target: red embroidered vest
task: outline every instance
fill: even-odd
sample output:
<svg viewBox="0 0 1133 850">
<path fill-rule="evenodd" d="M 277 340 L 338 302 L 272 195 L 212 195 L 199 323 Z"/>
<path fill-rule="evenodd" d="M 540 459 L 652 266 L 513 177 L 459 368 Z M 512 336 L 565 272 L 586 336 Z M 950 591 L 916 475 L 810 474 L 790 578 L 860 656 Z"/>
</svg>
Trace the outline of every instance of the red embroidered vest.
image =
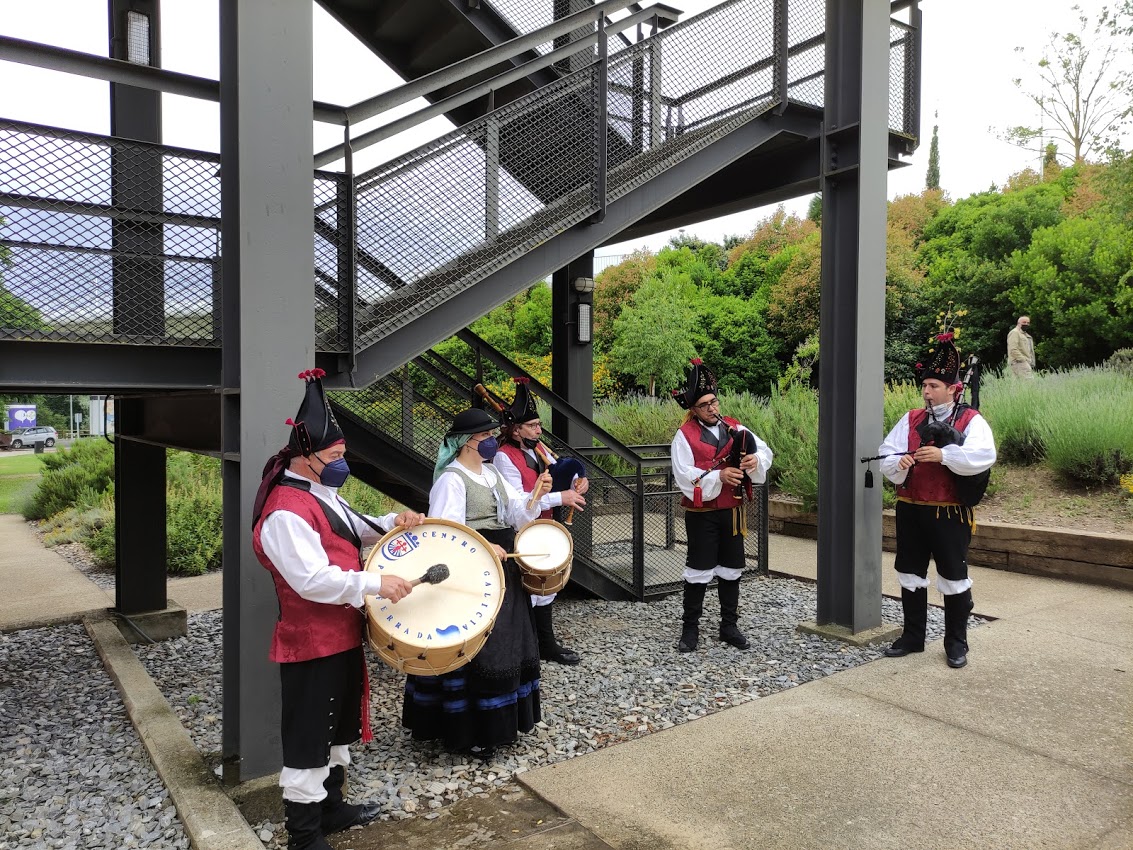
<svg viewBox="0 0 1133 850">
<path fill-rule="evenodd" d="M 269 559 L 263 549 L 260 538 L 263 521 L 274 511 L 283 510 L 296 514 L 316 531 L 331 563 L 345 570 L 359 570 L 363 568 L 358 545 L 334 532 L 317 498 L 308 492 L 287 486 L 276 486 L 268 496 L 262 515 L 253 532 L 253 547 L 258 560 L 273 575 L 279 606 L 279 616 L 275 628 L 269 655 L 271 661 L 281 663 L 298 662 L 332 655 L 360 646 L 363 640 L 364 616 L 351 605 L 318 603 L 303 599 L 290 586 Z"/>
<path fill-rule="evenodd" d="M 518 446 L 513 443 L 509 442 L 500 446 L 499 450 L 507 456 L 520 473 L 523 492 L 530 493 L 534 490 L 536 479 L 540 473 L 531 468 L 529 464 L 529 456 Z M 552 518 L 553 512 L 549 509 L 541 512 L 540 518 Z"/>
<path fill-rule="evenodd" d="M 941 463 L 919 463 L 911 468 L 912 475 L 905 478 L 909 485 L 902 484 L 897 486 L 896 493 L 899 498 L 916 503 L 960 504 L 955 485 L 954 474 Z M 909 411 L 908 450 L 913 452 L 921 446 L 921 438 L 917 428 L 926 418 L 928 412 L 923 408 Z M 979 412 L 970 407 L 962 411 L 953 424 L 958 431 L 965 432 L 970 422 Z"/>
<path fill-rule="evenodd" d="M 701 470 L 709 470 L 719 458 L 728 454 L 732 446 L 732 439 L 728 435 L 724 445 L 718 449 L 715 445 L 702 440 L 702 425 L 694 418 L 683 424 L 679 430 L 683 433 L 692 450 L 694 466 Z M 724 484 L 719 495 L 714 499 L 704 501 L 700 509 L 729 509 L 742 503 L 734 496 L 734 488 Z M 740 425 L 739 421 L 728 417 L 720 416 L 721 420 L 730 428 Z M 681 504 L 688 509 L 694 507 L 693 501 L 682 495 Z M 716 468 L 722 470 L 726 464 Z"/>
</svg>

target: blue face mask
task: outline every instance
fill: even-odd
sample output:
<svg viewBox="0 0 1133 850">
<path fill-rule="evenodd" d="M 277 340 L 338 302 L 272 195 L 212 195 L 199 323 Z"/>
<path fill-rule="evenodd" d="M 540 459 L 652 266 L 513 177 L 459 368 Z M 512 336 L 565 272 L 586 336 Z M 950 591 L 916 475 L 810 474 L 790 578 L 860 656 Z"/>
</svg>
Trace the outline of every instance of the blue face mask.
<svg viewBox="0 0 1133 850">
<path fill-rule="evenodd" d="M 498 452 L 498 443 L 495 437 L 492 436 L 479 442 L 477 449 L 478 454 L 486 461 L 491 461 Z"/>
<path fill-rule="evenodd" d="M 350 470 L 347 462 L 344 458 L 340 458 L 324 465 L 319 475 L 320 484 L 330 488 L 338 488 L 342 486 L 348 478 L 350 474 Z"/>
</svg>

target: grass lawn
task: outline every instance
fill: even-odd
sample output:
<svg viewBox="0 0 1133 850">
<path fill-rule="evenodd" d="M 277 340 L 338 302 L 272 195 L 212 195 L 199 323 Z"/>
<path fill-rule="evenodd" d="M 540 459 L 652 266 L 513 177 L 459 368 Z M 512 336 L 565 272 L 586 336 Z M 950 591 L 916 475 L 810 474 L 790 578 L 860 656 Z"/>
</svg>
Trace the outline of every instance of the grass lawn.
<svg viewBox="0 0 1133 850">
<path fill-rule="evenodd" d="M 18 513 L 26 500 L 32 495 L 43 470 L 42 458 L 32 453 L 21 454 L 3 453 L 0 456 L 0 514 Z"/>
</svg>

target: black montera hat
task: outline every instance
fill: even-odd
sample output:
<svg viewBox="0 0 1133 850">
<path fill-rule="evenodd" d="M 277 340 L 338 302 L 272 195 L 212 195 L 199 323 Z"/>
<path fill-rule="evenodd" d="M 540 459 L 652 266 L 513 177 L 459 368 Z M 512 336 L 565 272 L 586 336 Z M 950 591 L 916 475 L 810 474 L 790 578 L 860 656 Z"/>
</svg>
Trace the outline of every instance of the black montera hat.
<svg viewBox="0 0 1133 850">
<path fill-rule="evenodd" d="M 453 423 L 446 436 L 469 435 L 494 430 L 499 424 L 496 419 L 484 410 L 479 408 L 469 408 L 457 414 L 454 418 Z"/>
<path fill-rule="evenodd" d="M 298 377 L 306 382 L 304 398 L 294 418 L 286 421 L 292 428 L 289 440 L 289 446 L 294 453 L 306 456 L 345 441 L 344 436 L 332 412 L 321 381 L 326 374 L 324 370 L 317 368 L 300 373 Z"/>
<path fill-rule="evenodd" d="M 956 384 L 959 379 L 960 360 L 959 353 L 953 341 L 955 336 L 952 332 L 937 334 L 936 341 L 936 346 L 930 351 L 928 363 L 917 363 L 918 382 L 922 382 L 927 379 L 935 379 L 949 385 Z"/>
<path fill-rule="evenodd" d="M 717 382 L 713 373 L 702 362 L 698 357 L 690 360 L 692 368 L 688 376 L 686 387 L 672 390 L 672 395 L 682 409 L 688 410 L 695 406 L 699 399 L 708 394 L 717 394 Z"/>
<path fill-rule="evenodd" d="M 513 379 L 516 385 L 515 397 L 509 411 L 511 420 L 518 425 L 539 418 L 539 414 L 536 406 L 534 397 L 529 388 L 529 378 L 521 376 Z"/>
</svg>

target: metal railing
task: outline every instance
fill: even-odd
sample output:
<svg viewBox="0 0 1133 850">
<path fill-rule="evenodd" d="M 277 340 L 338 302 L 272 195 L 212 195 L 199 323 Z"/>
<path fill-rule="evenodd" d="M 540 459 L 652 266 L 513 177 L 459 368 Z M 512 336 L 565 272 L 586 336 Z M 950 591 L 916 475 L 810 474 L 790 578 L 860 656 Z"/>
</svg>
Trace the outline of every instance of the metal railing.
<svg viewBox="0 0 1133 850">
<path fill-rule="evenodd" d="M 591 447 L 572 447 L 545 428 L 543 439 L 559 457 L 576 457 L 585 464 L 590 484 L 585 511 L 575 514 L 571 530 L 576 560 L 639 601 L 679 588 L 687 549 L 680 493 L 673 481 L 668 446 L 625 446 L 476 335 L 466 331 L 446 343 L 444 354 L 432 349 L 365 390 L 331 392 L 331 401 L 356 421 L 402 445 L 412 461 L 431 469 L 439 446 L 457 411 L 481 402 L 473 388 L 477 383 L 498 387 L 511 386 L 512 377 L 526 376 L 545 413 L 555 411 L 590 436 Z M 745 540 L 747 570 L 767 572 L 767 487 L 758 486 L 753 499 L 745 502 L 748 533 Z M 506 406 L 512 399 L 496 397 Z"/>
<path fill-rule="evenodd" d="M 602 213 L 607 205 L 787 99 L 821 107 L 825 25 L 823 0 L 732 0 L 613 52 L 609 32 L 645 21 L 652 9 L 632 10 L 618 22 L 608 22 L 607 14 L 634 4 L 608 0 L 531 34 L 352 107 L 320 106 L 325 113 L 341 109 L 348 135 L 354 120 L 498 65 L 540 39 L 552 42 L 585 19 L 594 30 L 546 55 L 587 59 L 583 67 L 440 138 L 365 173 L 314 172 L 314 297 L 319 351 L 354 354 L 570 228 Z M 219 156 L 0 119 L 0 249 L 6 253 L 0 309 L 0 338 L 215 347 L 219 345 L 220 189 Z M 915 134 L 918 31 L 894 20 L 890 50 L 892 130 L 907 135 Z M 481 97 L 503 78 L 466 88 L 457 98 Z M 396 124 L 403 129 L 425 119 L 420 113 Z M 351 138 L 346 152 L 372 137 Z"/>
</svg>

